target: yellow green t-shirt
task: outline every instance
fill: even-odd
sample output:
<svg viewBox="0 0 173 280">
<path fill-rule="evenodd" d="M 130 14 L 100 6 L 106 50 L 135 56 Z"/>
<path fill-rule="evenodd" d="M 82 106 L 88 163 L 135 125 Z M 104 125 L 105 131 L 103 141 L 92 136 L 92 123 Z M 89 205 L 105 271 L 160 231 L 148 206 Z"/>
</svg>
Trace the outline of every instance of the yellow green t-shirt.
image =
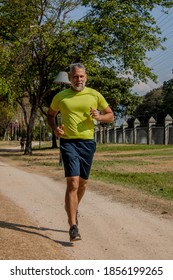
<svg viewBox="0 0 173 280">
<path fill-rule="evenodd" d="M 90 114 L 90 108 L 97 109 L 101 111 L 107 108 L 108 104 L 103 96 L 97 91 L 91 88 L 85 87 L 83 91 L 78 92 L 74 91 L 70 88 L 62 91 L 56 94 L 53 99 L 50 108 L 56 112 L 60 111 L 62 116 L 62 123 L 64 126 L 64 134 L 61 138 L 70 139 L 94 139 L 94 121 Z"/>
</svg>

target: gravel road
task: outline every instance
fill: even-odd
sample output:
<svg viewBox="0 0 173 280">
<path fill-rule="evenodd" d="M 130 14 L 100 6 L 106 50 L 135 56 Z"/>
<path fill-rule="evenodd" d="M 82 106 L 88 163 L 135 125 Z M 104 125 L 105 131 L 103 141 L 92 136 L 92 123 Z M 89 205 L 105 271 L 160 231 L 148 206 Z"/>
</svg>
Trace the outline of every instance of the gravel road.
<svg viewBox="0 0 173 280">
<path fill-rule="evenodd" d="M 90 191 L 87 191 L 79 209 L 79 229 L 83 240 L 73 244 L 69 242 L 68 227 L 66 214 L 64 208 L 64 204 L 65 184 L 50 178 L 33 173 L 30 173 L 11 166 L 0 160 L 0 193 L 8 199 L 14 202 L 37 226 L 42 234 L 45 234 L 58 250 L 61 249 L 68 259 L 81 260 L 124 260 L 136 259 L 153 260 L 164 260 L 173 259 L 173 223 L 169 220 L 157 215 L 149 213 L 122 203 L 113 202 L 108 198 Z M 41 242 L 48 242 L 43 237 Z"/>
</svg>

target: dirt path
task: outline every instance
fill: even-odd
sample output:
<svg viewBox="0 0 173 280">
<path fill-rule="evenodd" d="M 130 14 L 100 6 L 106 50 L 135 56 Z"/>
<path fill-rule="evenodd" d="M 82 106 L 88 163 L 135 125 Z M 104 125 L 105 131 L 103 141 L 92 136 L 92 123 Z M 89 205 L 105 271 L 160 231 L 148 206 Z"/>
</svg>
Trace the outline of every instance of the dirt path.
<svg viewBox="0 0 173 280">
<path fill-rule="evenodd" d="M 165 219 L 159 215 L 152 214 L 141 209 L 123 203 L 112 201 L 109 197 L 100 195 L 88 190 L 81 205 L 80 209 L 79 226 L 82 237 L 82 241 L 73 244 L 69 242 L 68 229 L 66 214 L 64 210 L 64 202 L 65 184 L 50 178 L 16 168 L 0 160 L 0 179 L 1 207 L 0 236 L 1 240 L 0 251 L 1 259 L 77 259 L 81 260 L 94 259 L 100 260 L 123 259 L 173 259 L 173 224 L 171 220 Z"/>
</svg>

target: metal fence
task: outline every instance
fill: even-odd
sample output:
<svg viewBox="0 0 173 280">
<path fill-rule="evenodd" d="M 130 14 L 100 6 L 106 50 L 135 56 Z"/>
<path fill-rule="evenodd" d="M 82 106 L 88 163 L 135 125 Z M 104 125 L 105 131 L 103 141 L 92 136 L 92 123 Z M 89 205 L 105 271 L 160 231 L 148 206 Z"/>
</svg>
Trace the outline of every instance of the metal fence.
<svg viewBox="0 0 173 280">
<path fill-rule="evenodd" d="M 162 144 L 164 145 L 173 144 L 173 120 L 168 114 L 165 119 L 164 124 L 163 126 L 157 126 L 155 119 L 152 116 L 149 120 L 148 126 L 144 127 L 140 126 L 140 122 L 136 119 L 134 122 L 134 124 L 133 128 L 129 128 L 127 123 L 125 122 L 119 127 L 115 124 L 111 127 L 107 127 L 100 125 L 96 125 L 95 128 L 95 141 L 98 143 L 111 143 L 134 144 Z"/>
</svg>

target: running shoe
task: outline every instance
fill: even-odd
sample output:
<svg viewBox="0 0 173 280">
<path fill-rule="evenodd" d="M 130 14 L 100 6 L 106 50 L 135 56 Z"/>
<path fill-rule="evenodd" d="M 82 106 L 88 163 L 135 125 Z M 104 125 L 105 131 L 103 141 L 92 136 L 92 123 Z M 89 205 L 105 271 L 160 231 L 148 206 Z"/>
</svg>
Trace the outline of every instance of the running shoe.
<svg viewBox="0 0 173 280">
<path fill-rule="evenodd" d="M 73 225 L 70 229 L 69 231 L 70 239 L 71 243 L 72 241 L 76 241 L 81 240 L 81 235 L 80 237 L 79 231 L 77 225 Z"/>
</svg>

